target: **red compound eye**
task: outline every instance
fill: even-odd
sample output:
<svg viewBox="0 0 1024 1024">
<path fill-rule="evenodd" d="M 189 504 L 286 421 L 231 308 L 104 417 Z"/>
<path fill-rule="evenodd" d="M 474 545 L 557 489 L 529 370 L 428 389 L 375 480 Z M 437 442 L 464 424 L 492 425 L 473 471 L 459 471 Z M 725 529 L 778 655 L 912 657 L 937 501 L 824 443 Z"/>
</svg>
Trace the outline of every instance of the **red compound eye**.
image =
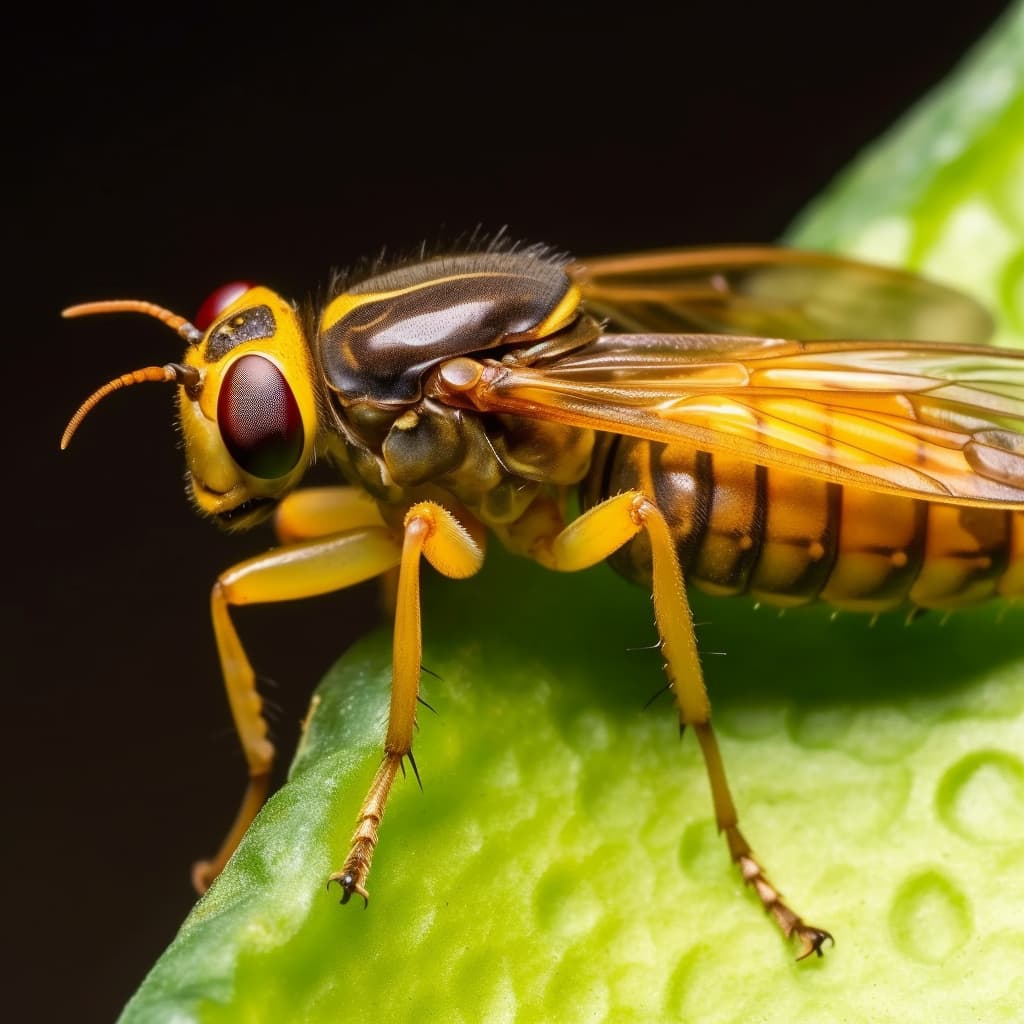
<svg viewBox="0 0 1024 1024">
<path fill-rule="evenodd" d="M 237 359 L 224 374 L 219 395 L 217 415 L 221 435 L 232 458 L 245 472 L 262 479 L 277 479 L 283 477 L 297 464 L 302 452 L 304 436 L 301 414 L 291 389 L 277 366 L 262 356 L 251 354 Z"/>
<path fill-rule="evenodd" d="M 224 285 L 214 291 L 204 300 L 195 317 L 194 324 L 199 330 L 204 331 L 214 323 L 225 309 L 247 291 L 254 287 L 252 283 L 244 281 L 235 281 Z"/>
</svg>

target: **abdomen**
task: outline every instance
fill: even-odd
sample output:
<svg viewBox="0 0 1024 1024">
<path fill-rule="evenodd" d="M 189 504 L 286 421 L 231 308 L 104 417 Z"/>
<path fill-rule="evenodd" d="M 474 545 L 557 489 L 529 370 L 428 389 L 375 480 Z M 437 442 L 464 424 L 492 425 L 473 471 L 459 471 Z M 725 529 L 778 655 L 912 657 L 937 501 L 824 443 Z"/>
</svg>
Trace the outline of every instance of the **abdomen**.
<svg viewBox="0 0 1024 1024">
<path fill-rule="evenodd" d="M 940 504 L 852 488 L 730 458 L 616 435 L 603 435 L 582 494 L 585 508 L 624 489 L 636 488 L 653 497 L 670 524 L 686 580 L 718 595 L 745 595 L 786 608 L 822 600 L 840 608 L 874 613 L 908 605 L 950 610 L 996 597 L 1024 597 L 1024 513 Z M 643 533 L 610 559 L 615 568 L 629 578 L 646 584 L 650 578 L 650 550 Z"/>
</svg>

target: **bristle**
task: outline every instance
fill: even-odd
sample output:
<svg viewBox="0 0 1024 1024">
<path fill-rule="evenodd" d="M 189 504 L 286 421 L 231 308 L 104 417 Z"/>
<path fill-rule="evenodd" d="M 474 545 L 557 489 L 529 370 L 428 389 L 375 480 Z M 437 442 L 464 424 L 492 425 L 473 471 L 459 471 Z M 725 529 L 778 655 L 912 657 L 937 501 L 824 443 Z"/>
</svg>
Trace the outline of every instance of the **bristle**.
<svg viewBox="0 0 1024 1024">
<path fill-rule="evenodd" d="M 440 272 L 444 273 L 446 261 L 479 254 L 483 256 L 499 253 L 514 254 L 560 266 L 569 265 L 572 255 L 543 243 L 526 243 L 507 234 L 507 226 L 502 226 L 493 232 L 488 232 L 478 225 L 471 230 L 460 234 L 449 240 L 422 241 L 416 246 L 406 250 L 381 248 L 375 256 L 363 258 L 345 269 L 333 269 L 322 298 L 315 302 L 321 307 L 340 295 L 371 279 L 378 280 L 385 289 L 391 275 L 415 264 L 424 263 L 436 264 Z"/>
</svg>

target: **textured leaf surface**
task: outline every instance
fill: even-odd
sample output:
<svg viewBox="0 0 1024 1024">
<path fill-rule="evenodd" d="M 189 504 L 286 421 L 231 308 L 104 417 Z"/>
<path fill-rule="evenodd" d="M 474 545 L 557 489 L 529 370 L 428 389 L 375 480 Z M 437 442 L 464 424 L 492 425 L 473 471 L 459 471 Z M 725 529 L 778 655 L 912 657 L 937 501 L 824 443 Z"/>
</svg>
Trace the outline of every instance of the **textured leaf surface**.
<svg viewBox="0 0 1024 1024">
<path fill-rule="evenodd" d="M 651 1021 L 1015 1021 L 1024 997 L 1024 624 L 1019 611 L 990 606 L 950 618 L 928 615 L 908 628 L 897 615 L 870 621 L 817 608 L 780 616 L 741 601 L 694 600 L 721 743 L 748 836 L 793 904 L 838 938 L 824 960 L 796 964 L 736 875 L 715 832 L 703 768 L 691 736 L 680 744 L 666 698 L 641 710 L 663 678 L 656 650 L 635 650 L 655 640 L 649 599 L 602 567 L 576 577 L 559 577 L 492 551 L 481 577 L 463 584 L 431 579 L 425 597 L 425 633 L 425 695 L 439 714 L 422 713 L 416 751 L 426 790 L 398 781 L 370 880 L 371 905 L 341 907 L 323 891 L 324 878 L 344 857 L 355 814 L 378 760 L 387 702 L 390 639 L 383 631 L 356 645 L 324 682 L 290 781 L 268 804 L 223 876 L 197 907 L 126 1010 L 123 1021 Z M 1000 310 L 1002 342 L 1024 341 L 1024 10 L 1018 6 L 950 82 L 861 161 L 804 217 L 793 240 L 917 266 L 968 288 Z"/>
</svg>

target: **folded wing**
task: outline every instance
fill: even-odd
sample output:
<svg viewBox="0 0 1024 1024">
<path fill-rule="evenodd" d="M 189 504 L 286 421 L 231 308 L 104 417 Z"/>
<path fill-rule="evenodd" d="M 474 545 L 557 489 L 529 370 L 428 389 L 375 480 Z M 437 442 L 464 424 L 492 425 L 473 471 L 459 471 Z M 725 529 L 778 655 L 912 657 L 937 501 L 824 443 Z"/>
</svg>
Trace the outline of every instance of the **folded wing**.
<svg viewBox="0 0 1024 1024">
<path fill-rule="evenodd" d="M 616 329 L 632 332 L 688 332 L 734 333 L 802 339 L 904 339 L 982 344 L 991 336 L 993 323 L 987 312 L 968 296 L 907 271 L 870 264 L 830 254 L 767 246 L 725 246 L 716 248 L 680 249 L 589 259 L 568 267 L 589 309 Z"/>
<path fill-rule="evenodd" d="M 728 335 L 606 335 L 573 354 L 544 364 L 517 365 L 513 354 L 501 362 L 487 360 L 474 387 L 460 391 L 458 401 L 488 412 L 515 413 L 733 455 L 836 482 L 948 503 L 1024 509 L 1024 353 L 988 347 L 921 342 L 808 342 Z"/>
</svg>

